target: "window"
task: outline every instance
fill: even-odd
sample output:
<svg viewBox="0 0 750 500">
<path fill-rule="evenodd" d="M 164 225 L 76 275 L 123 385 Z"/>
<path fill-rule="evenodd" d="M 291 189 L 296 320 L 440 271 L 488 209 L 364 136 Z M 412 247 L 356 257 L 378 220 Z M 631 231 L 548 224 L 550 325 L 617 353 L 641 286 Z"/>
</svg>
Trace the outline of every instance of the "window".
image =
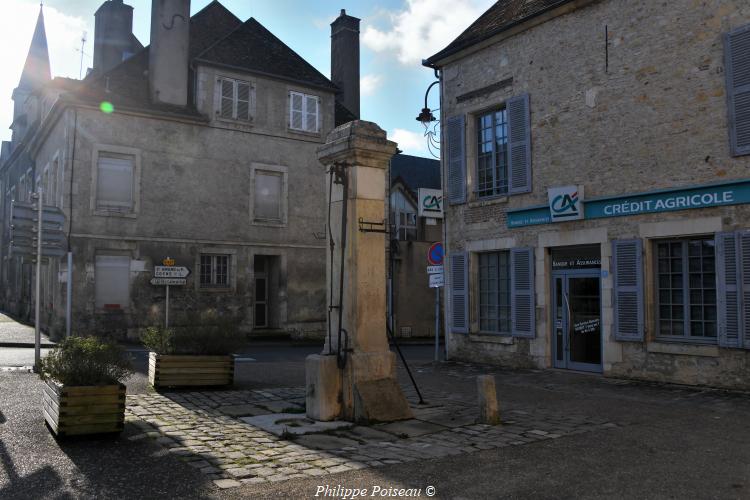
<svg viewBox="0 0 750 500">
<path fill-rule="evenodd" d="M 19 201 L 23 202 L 26 201 L 27 187 L 26 176 L 25 174 L 20 177 L 19 186 Z"/>
<path fill-rule="evenodd" d="M 34 191 L 33 178 L 31 169 L 28 169 L 26 175 L 26 194 L 25 199 L 27 200 L 31 200 L 31 196 Z"/>
<path fill-rule="evenodd" d="M 257 170 L 255 173 L 254 188 L 254 220 L 273 221 L 282 222 L 281 200 L 282 196 L 283 173 Z"/>
<path fill-rule="evenodd" d="M 230 284 L 229 277 L 229 269 L 230 255 L 225 255 L 204 254 L 200 256 L 200 288 L 229 288 Z"/>
<path fill-rule="evenodd" d="M 481 332 L 504 333 L 511 334 L 511 295 L 510 272 L 510 252 L 502 250 L 502 252 L 484 253 L 479 254 L 479 319 Z"/>
<path fill-rule="evenodd" d="M 699 340 L 715 340 L 717 336 L 717 301 L 714 239 L 692 239 L 688 240 L 656 242 L 657 276 L 657 306 L 658 336 Z"/>
<path fill-rule="evenodd" d="M 315 133 L 319 131 L 319 97 L 296 92 L 290 92 L 290 128 L 296 130 Z"/>
<path fill-rule="evenodd" d="M 48 186 L 49 195 L 47 203 L 48 205 L 57 206 L 58 196 L 58 161 L 54 160 L 51 165 L 49 173 Z"/>
<path fill-rule="evenodd" d="M 402 190 L 398 189 L 391 193 L 391 223 L 397 239 L 401 241 L 413 241 L 417 239 L 417 217 L 416 208 L 406 197 Z"/>
<path fill-rule="evenodd" d="M 95 299 L 97 308 L 113 310 L 127 309 L 129 305 L 129 294 L 130 260 L 129 256 L 105 255 L 97 255 L 95 262 Z"/>
<path fill-rule="evenodd" d="M 134 211 L 134 173 L 135 157 L 131 155 L 108 153 L 100 153 L 98 157 L 96 192 L 96 209 L 110 212 L 129 213 Z"/>
<path fill-rule="evenodd" d="M 51 196 L 50 187 L 50 175 L 49 166 L 44 168 L 42 179 L 42 196 L 44 205 L 50 205 Z"/>
<path fill-rule="evenodd" d="M 252 85 L 243 81 L 225 78 L 219 78 L 217 82 L 219 89 L 219 105 L 216 113 L 222 118 L 247 121 L 252 120 L 251 113 Z"/>
<path fill-rule="evenodd" d="M 477 119 L 478 144 L 477 155 L 477 193 L 479 197 L 489 197 L 508 193 L 508 129 L 507 112 L 505 108 L 481 115 Z"/>
</svg>

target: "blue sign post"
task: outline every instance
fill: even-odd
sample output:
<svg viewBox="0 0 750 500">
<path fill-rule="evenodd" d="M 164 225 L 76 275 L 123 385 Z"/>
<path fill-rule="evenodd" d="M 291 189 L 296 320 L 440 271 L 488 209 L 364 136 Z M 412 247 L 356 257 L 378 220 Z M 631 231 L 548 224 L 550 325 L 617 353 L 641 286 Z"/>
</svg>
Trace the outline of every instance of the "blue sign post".
<svg viewBox="0 0 750 500">
<path fill-rule="evenodd" d="M 436 291 L 435 300 L 435 361 L 439 361 L 439 342 L 440 320 L 440 288 L 442 285 L 444 252 L 444 248 L 442 242 L 436 242 L 431 245 L 428 251 L 427 257 L 428 263 L 432 266 L 439 266 L 440 273 L 430 274 L 430 286 L 434 287 Z M 432 276 L 440 276 L 439 284 L 433 285 L 432 282 Z M 428 267 L 428 273 L 432 272 Z"/>
</svg>

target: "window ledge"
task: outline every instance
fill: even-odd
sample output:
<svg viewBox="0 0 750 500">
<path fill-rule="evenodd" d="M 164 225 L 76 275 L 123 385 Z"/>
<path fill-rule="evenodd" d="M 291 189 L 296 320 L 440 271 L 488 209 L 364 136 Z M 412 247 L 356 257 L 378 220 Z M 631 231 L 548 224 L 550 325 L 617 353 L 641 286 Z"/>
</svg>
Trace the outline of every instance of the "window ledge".
<svg viewBox="0 0 750 500">
<path fill-rule="evenodd" d="M 506 195 L 501 195 L 499 196 L 477 199 L 469 202 L 468 205 L 471 208 L 488 206 L 507 203 L 510 198 Z"/>
<path fill-rule="evenodd" d="M 288 126 L 287 130 L 289 133 L 301 135 L 309 137 L 321 138 L 321 133 L 320 131 L 316 132 L 312 132 L 300 129 L 296 129 L 289 127 Z"/>
<path fill-rule="evenodd" d="M 114 211 L 98 210 L 94 210 L 93 213 L 94 216 L 112 217 L 129 218 L 133 219 L 137 217 L 137 213 L 132 212 L 126 213 L 118 212 Z"/>
<path fill-rule="evenodd" d="M 698 356 L 705 357 L 719 357 L 719 348 L 715 345 L 700 345 L 675 342 L 658 342 L 649 342 L 647 345 L 647 351 L 650 353 L 658 353 L 678 355 Z"/>
<path fill-rule="evenodd" d="M 227 124 L 238 125 L 246 127 L 252 127 L 254 123 L 253 116 L 248 120 L 237 119 L 222 117 L 216 114 L 215 121 L 219 123 Z"/>
<path fill-rule="evenodd" d="M 498 344 L 509 345 L 513 345 L 516 339 L 508 334 L 490 333 L 478 332 L 480 333 L 470 333 L 468 337 L 471 342 L 493 343 Z"/>
<path fill-rule="evenodd" d="M 197 290 L 201 293 L 229 293 L 234 292 L 234 291 L 233 287 L 203 287 L 199 286 Z"/>
<path fill-rule="evenodd" d="M 257 219 L 251 223 L 256 226 L 261 226 L 279 228 L 283 228 L 287 226 L 286 222 L 282 221 L 269 220 Z"/>
</svg>

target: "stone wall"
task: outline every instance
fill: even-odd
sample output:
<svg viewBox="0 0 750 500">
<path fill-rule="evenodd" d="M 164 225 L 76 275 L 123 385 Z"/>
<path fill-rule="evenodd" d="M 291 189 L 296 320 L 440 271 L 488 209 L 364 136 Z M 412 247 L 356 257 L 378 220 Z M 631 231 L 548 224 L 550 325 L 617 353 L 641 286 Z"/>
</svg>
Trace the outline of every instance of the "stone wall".
<svg viewBox="0 0 750 500">
<path fill-rule="evenodd" d="M 143 327 L 164 323 L 164 287 L 149 285 L 154 265 L 169 255 L 192 270 L 186 286 L 170 288 L 172 324 L 183 320 L 185 310 L 212 309 L 237 320 L 245 331 L 253 329 L 253 256 L 261 255 L 277 257 L 280 267 L 272 293 L 275 320 L 271 333 L 289 334 L 295 337 L 321 337 L 325 327 L 325 245 L 319 238 L 325 227 L 325 175 L 315 153 L 334 124 L 334 96 L 330 92 L 293 85 L 267 78 L 248 78 L 256 85 L 257 115 L 251 124 L 235 124 L 208 118 L 213 115 L 212 85 L 200 88 L 204 116 L 195 119 L 116 110 L 112 115 L 86 108 L 69 108 L 54 119 L 31 160 L 41 167 L 54 156 L 60 157 L 64 169 L 63 200 L 74 255 L 73 310 L 73 331 L 111 333 L 120 338 L 134 338 Z M 122 216 L 99 213 L 95 207 L 96 160 L 98 152 L 123 152 L 136 155 L 135 213 Z M 120 312 L 95 310 L 95 257 L 97 253 L 114 253 L 131 257 L 130 305 Z M 283 222 L 276 224 L 263 223 L 252 218 L 254 170 L 271 170 L 284 173 Z M 317 133 L 301 133 L 288 129 L 288 93 L 291 88 L 320 96 L 321 130 Z M 199 253 L 231 254 L 231 287 L 222 291 L 198 289 Z M 42 325 L 55 338 L 64 333 L 65 285 L 57 276 L 65 265 L 54 261 L 51 302 L 43 304 Z M 201 69 L 203 80 L 214 78 L 217 72 Z"/>
<path fill-rule="evenodd" d="M 580 244 L 601 244 L 602 277 L 603 367 L 605 374 L 677 382 L 748 388 L 747 369 L 750 351 L 716 348 L 716 357 L 697 356 L 694 352 L 671 353 L 648 350 L 655 343 L 652 275 L 646 267 L 646 343 L 617 343 L 612 336 L 612 311 L 611 240 L 638 237 L 645 239 L 646 266 L 652 257 L 651 238 L 709 234 L 749 227 L 750 205 L 561 223 L 508 230 L 504 213 L 509 209 L 547 204 L 547 188 L 564 185 L 584 185 L 586 198 L 626 194 L 750 178 L 750 157 L 731 157 L 729 149 L 724 63 L 723 33 L 750 23 L 750 4 L 737 0 L 656 2 L 604 0 L 578 3 L 583 7 L 448 62 L 443 69 L 442 120 L 463 113 L 466 117 L 467 204 L 447 206 L 447 252 L 535 247 L 536 257 L 536 339 L 528 340 L 477 335 L 450 335 L 450 353 L 459 359 L 480 360 L 515 366 L 551 366 L 551 332 L 549 247 Z M 476 160 L 476 114 L 502 105 L 508 98 L 525 93 L 530 95 L 532 151 L 532 192 L 488 201 L 476 199 L 474 192 Z M 477 331 L 476 293 L 471 294 L 472 333 Z M 470 277 L 477 272 L 473 262 Z M 489 92 L 473 92 L 487 87 Z M 508 84 L 491 86 L 503 80 Z"/>
</svg>

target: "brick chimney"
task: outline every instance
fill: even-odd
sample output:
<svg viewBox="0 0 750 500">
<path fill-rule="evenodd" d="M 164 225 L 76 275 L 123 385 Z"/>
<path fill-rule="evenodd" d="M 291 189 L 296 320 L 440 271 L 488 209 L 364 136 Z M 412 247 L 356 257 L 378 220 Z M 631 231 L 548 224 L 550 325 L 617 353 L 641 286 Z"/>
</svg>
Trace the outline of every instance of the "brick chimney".
<svg viewBox="0 0 750 500">
<path fill-rule="evenodd" d="M 151 29 L 149 56 L 149 74 L 150 94 L 152 102 L 182 106 L 187 105 L 188 95 L 188 63 L 190 7 L 190 0 L 152 0 Z"/>
<path fill-rule="evenodd" d="M 331 25 L 331 78 L 334 84 L 338 86 L 341 92 L 336 96 L 337 102 L 343 105 L 359 120 L 360 114 L 360 64 L 359 31 L 360 19 L 347 15 L 345 9 L 341 9 L 340 15 Z"/>
<path fill-rule="evenodd" d="M 132 33 L 133 21 L 133 6 L 123 4 L 123 0 L 106 0 L 94 14 L 95 19 L 93 70 L 100 74 L 107 71 L 132 55 L 134 42 Z"/>
</svg>

